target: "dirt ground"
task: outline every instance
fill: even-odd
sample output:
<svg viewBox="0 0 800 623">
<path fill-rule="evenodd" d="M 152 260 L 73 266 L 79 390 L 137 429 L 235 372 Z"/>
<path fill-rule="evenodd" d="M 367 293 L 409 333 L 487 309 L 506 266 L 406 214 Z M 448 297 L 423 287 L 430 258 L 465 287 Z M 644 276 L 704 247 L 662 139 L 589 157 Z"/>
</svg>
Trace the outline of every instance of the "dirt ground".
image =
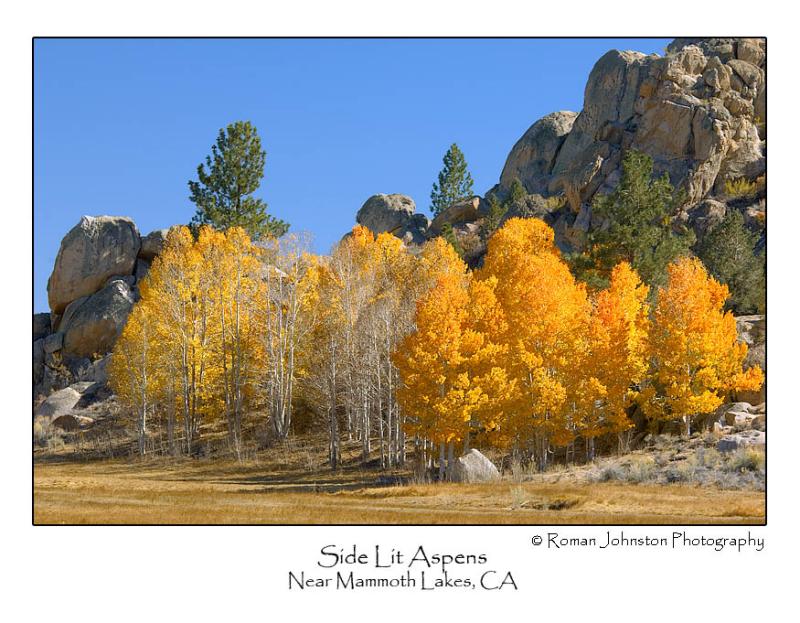
<svg viewBox="0 0 800 623">
<path fill-rule="evenodd" d="M 764 524 L 766 495 L 761 491 L 731 490 L 688 484 L 635 484 L 616 482 L 578 482 L 545 476 L 518 481 L 509 477 L 493 484 L 407 484 L 409 473 L 387 472 L 350 467 L 335 474 L 321 466 L 274 465 L 252 460 L 242 464 L 227 460 L 143 460 L 119 459 L 80 461 L 58 456 L 34 459 L 34 499 L 33 520 L 34 524 L 571 524 Z"/>
</svg>

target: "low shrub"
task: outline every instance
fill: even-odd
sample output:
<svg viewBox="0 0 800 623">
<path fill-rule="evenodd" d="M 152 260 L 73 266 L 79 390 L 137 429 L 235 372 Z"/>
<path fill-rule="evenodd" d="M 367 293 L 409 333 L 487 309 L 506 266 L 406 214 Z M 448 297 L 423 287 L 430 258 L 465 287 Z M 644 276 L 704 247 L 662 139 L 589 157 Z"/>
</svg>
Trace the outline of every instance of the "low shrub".
<svg viewBox="0 0 800 623">
<path fill-rule="evenodd" d="M 745 178 L 730 179 L 725 181 L 724 188 L 725 194 L 731 198 L 744 198 L 753 196 L 765 187 L 765 176 L 762 175 L 752 181 Z"/>
<path fill-rule="evenodd" d="M 752 448 L 740 448 L 729 457 L 727 467 L 729 471 L 738 472 L 763 472 L 765 467 L 765 455 L 762 451 Z"/>
<path fill-rule="evenodd" d="M 548 211 L 555 211 L 563 207 L 566 203 L 566 196 L 562 195 L 556 195 L 545 198 L 545 205 Z"/>
<path fill-rule="evenodd" d="M 626 470 L 618 464 L 609 464 L 595 471 L 592 479 L 596 482 L 605 482 L 625 480 L 627 477 Z"/>
<path fill-rule="evenodd" d="M 628 469 L 626 478 L 628 482 L 635 483 L 643 483 L 652 481 L 657 478 L 658 468 L 654 459 L 649 456 L 640 457 L 633 461 Z"/>
</svg>

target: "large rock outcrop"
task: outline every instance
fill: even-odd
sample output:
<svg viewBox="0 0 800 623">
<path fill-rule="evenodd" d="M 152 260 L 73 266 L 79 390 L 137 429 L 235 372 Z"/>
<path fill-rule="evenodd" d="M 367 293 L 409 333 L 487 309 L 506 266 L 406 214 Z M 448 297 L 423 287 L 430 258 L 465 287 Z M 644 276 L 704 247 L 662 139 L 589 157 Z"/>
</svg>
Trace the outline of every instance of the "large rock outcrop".
<svg viewBox="0 0 800 623">
<path fill-rule="evenodd" d="M 97 357 L 110 351 L 117 337 L 122 330 L 135 301 L 129 284 L 121 279 L 114 279 L 105 287 L 95 294 L 73 301 L 66 309 L 59 328 L 63 336 L 63 350 L 66 355 L 81 357 Z"/>
<path fill-rule="evenodd" d="M 638 52 L 611 50 L 597 61 L 586 83 L 583 109 L 577 116 L 568 112 L 551 113 L 532 125 L 510 152 L 495 192 L 505 193 L 517 177 L 531 194 L 544 196 L 563 195 L 568 203 L 563 234 L 569 235 L 576 215 L 585 212 L 597 193 L 610 193 L 620 180 L 622 155 L 627 148 L 642 151 L 653 158 L 655 175 L 668 174 L 672 184 L 685 190 L 685 210 L 691 210 L 705 199 L 719 199 L 725 192 L 726 182 L 743 178 L 753 180 L 766 172 L 765 124 L 766 58 L 764 39 L 677 39 L 668 47 L 666 56 L 646 55 Z M 700 236 L 720 218 L 718 205 L 708 204 L 689 225 L 698 224 Z M 574 248 L 573 241 L 561 236 L 559 241 Z"/>
<path fill-rule="evenodd" d="M 71 412 L 76 406 L 80 400 L 83 394 L 93 383 L 85 382 L 87 383 L 78 383 L 57 391 L 52 394 L 37 407 L 34 411 L 34 418 L 46 418 L 51 420 Z"/>
<path fill-rule="evenodd" d="M 40 338 L 33 342 L 33 384 L 35 386 L 41 383 L 44 377 L 44 361 L 45 355 L 43 347 L 44 339 Z"/>
<path fill-rule="evenodd" d="M 98 383 L 92 382 L 77 382 L 54 392 L 50 395 L 33 410 L 34 437 L 46 437 L 50 430 L 57 429 L 72 431 L 91 426 L 98 414 L 96 410 L 92 408 L 95 403 L 108 397 L 110 393 Z M 112 406 L 112 400 L 104 406 Z"/>
<path fill-rule="evenodd" d="M 141 247 L 139 253 L 139 258 L 150 263 L 162 250 L 165 244 L 169 229 L 158 229 L 153 231 L 141 238 Z"/>
<path fill-rule="evenodd" d="M 419 213 L 415 213 L 410 220 L 399 229 L 392 233 L 399 238 L 407 245 L 411 244 L 416 245 L 421 245 L 426 241 L 429 235 L 429 230 L 430 220 L 423 214 Z"/>
<path fill-rule="evenodd" d="M 740 340 L 748 345 L 748 352 L 745 361 L 745 367 L 749 368 L 755 364 L 766 370 L 766 320 L 764 315 L 750 315 L 736 317 L 737 332 Z"/>
<path fill-rule="evenodd" d="M 429 220 L 424 214 L 415 213 L 416 205 L 412 198 L 406 195 L 398 194 L 377 194 L 368 198 L 357 213 L 356 218 L 357 223 L 367 228 L 376 234 L 387 232 L 391 233 L 401 239 L 407 244 L 422 244 L 428 237 Z"/>
<path fill-rule="evenodd" d="M 726 435 L 717 442 L 716 449 L 720 452 L 732 452 L 744 448 L 764 448 L 766 444 L 766 433 L 756 430 L 748 430 L 739 433 Z"/>
<path fill-rule="evenodd" d="M 95 293 L 113 276 L 132 275 L 140 248 L 140 239 L 138 231 L 132 220 L 126 217 L 106 216 L 93 217 L 84 216 L 62 241 L 48 285 L 48 297 L 50 308 L 54 313 L 61 314 L 69 304 L 77 299 Z"/>
<path fill-rule="evenodd" d="M 33 315 L 34 358 L 33 365 L 34 402 L 76 382 L 86 381 L 105 383 L 107 357 L 124 325 L 128 315 L 138 297 L 138 286 L 154 259 L 163 249 L 169 229 L 158 229 L 141 238 L 135 225 L 129 218 L 114 216 L 84 217 L 63 239 L 48 285 L 48 296 L 52 312 Z"/>
<path fill-rule="evenodd" d="M 408 223 L 414 214 L 416 207 L 414 201 L 408 196 L 400 194 L 377 194 L 368 198 L 357 213 L 356 218 L 357 223 L 366 227 L 374 233 L 395 232 Z"/>
<path fill-rule="evenodd" d="M 516 177 L 531 194 L 546 194 L 553 168 L 560 151 L 579 113 L 568 111 L 561 111 L 547 115 L 533 124 L 517 142 L 512 149 L 507 159 L 501 174 L 500 183 L 503 187 L 510 187 Z"/>
<path fill-rule="evenodd" d="M 440 235 L 445 224 L 456 225 L 473 222 L 486 215 L 489 208 L 488 203 L 480 197 L 476 196 L 469 199 L 460 201 L 442 210 L 433 220 L 430 224 L 429 233 L 435 236 Z"/>
</svg>

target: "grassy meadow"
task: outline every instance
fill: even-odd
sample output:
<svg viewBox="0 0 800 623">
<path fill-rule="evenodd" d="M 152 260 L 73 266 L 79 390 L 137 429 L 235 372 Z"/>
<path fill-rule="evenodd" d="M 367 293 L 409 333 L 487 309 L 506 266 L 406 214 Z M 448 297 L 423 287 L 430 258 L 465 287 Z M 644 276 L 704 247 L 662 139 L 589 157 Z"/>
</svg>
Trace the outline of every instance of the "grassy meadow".
<svg viewBox="0 0 800 623">
<path fill-rule="evenodd" d="M 222 458 L 176 459 L 86 458 L 66 451 L 34 454 L 34 499 L 33 520 L 35 524 L 196 524 L 651 524 L 763 524 L 765 516 L 765 492 L 752 490 L 731 490 L 689 483 L 667 484 L 588 481 L 580 476 L 582 468 L 562 468 L 543 474 L 506 474 L 500 482 L 481 484 L 427 483 L 417 480 L 410 470 L 381 471 L 351 460 L 335 474 L 325 466 L 321 455 L 302 446 L 278 447 L 251 455 L 242 462 Z"/>
</svg>

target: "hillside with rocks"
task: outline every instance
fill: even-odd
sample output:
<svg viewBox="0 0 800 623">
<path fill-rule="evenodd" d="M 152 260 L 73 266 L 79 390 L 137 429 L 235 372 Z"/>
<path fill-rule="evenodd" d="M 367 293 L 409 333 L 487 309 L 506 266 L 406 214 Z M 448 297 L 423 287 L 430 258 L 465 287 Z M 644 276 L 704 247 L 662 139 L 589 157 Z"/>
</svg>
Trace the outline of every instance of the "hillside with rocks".
<svg viewBox="0 0 800 623">
<path fill-rule="evenodd" d="M 491 196 L 505 198 L 516 179 L 528 194 L 514 203 L 504 218 L 514 216 L 539 217 L 553 227 L 558 247 L 566 253 L 582 250 L 588 233 L 605 226 L 592 212 L 593 197 L 610 192 L 620 180 L 622 152 L 631 148 L 651 156 L 657 176 L 666 173 L 674 186 L 683 190 L 684 202 L 674 221 L 692 228 L 700 242 L 731 210 L 743 213 L 747 227 L 759 235 L 759 248 L 765 246 L 766 100 L 766 45 L 762 39 L 676 39 L 662 56 L 612 50 L 598 60 L 588 78 L 581 112 L 556 111 L 534 122 L 511 149 L 496 185 L 485 194 L 450 205 L 432 220 L 418 211 L 413 198 L 400 194 L 371 195 L 356 213 L 356 222 L 376 233 L 391 232 L 411 248 L 452 229 L 471 265 L 479 264 L 486 245 L 480 230 L 489 210 Z M 164 244 L 167 228 L 142 236 L 131 218 L 117 216 L 84 216 L 62 241 L 48 284 L 49 313 L 33 314 L 33 396 L 35 421 L 68 429 L 91 426 L 99 412 L 96 403 L 113 399 L 105 385 L 108 356 L 138 298 L 138 285 Z M 763 444 L 763 411 L 764 387 L 757 394 L 732 396 L 740 405 L 728 405 L 714 416 L 721 433 L 735 437 L 734 446 Z M 745 316 L 737 320 L 740 338 L 750 346 L 747 365 L 759 365 L 765 370 L 765 316 Z M 743 180 L 754 185 L 747 193 L 732 193 L 732 183 Z"/>
</svg>

